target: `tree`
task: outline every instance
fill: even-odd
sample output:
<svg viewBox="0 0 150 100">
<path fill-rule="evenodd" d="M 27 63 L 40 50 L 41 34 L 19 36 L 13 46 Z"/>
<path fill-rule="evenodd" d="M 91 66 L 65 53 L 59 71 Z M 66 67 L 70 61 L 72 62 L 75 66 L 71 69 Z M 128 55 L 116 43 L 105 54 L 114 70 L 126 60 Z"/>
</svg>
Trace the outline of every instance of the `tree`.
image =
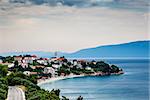
<svg viewBox="0 0 150 100">
<path fill-rule="evenodd" d="M 0 76 L 5 77 L 7 75 L 8 71 L 8 66 L 6 65 L 0 65 Z"/>
<path fill-rule="evenodd" d="M 54 92 L 58 97 L 60 94 L 60 90 L 59 89 L 55 90 L 54 89 L 50 92 Z"/>
<path fill-rule="evenodd" d="M 88 67 L 87 66 L 86 62 L 81 62 L 82 67 L 84 68 Z"/>
<path fill-rule="evenodd" d="M 14 57 L 8 56 L 7 57 L 3 57 L 2 59 L 3 63 L 8 62 L 9 63 L 13 63 L 14 59 Z"/>
<path fill-rule="evenodd" d="M 15 61 L 14 64 L 15 67 L 18 67 L 19 63 L 18 61 Z"/>
<path fill-rule="evenodd" d="M 36 61 L 38 60 L 33 60 L 33 61 L 32 65 L 35 66 L 36 66 L 40 64 Z"/>
<path fill-rule="evenodd" d="M 83 98 L 84 97 L 80 96 L 76 99 L 79 100 L 83 100 Z"/>
<path fill-rule="evenodd" d="M 113 65 L 111 65 L 111 69 L 112 67 L 111 72 L 115 72 L 115 73 L 119 72 L 119 68 L 117 66 Z"/>
<path fill-rule="evenodd" d="M 62 96 L 62 100 L 70 100 L 64 96 Z"/>
</svg>

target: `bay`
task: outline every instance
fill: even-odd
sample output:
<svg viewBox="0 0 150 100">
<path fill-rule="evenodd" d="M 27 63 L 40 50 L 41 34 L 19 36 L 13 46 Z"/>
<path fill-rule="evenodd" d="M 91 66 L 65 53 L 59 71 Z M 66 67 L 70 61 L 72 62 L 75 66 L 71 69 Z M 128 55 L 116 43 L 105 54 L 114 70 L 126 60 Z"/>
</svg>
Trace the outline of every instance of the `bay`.
<svg viewBox="0 0 150 100">
<path fill-rule="evenodd" d="M 84 97 L 84 100 L 149 100 L 149 60 L 145 59 L 106 59 L 105 61 L 111 64 L 114 64 L 118 66 L 124 70 L 125 74 L 116 76 L 102 76 L 104 77 L 96 76 L 91 76 L 76 78 L 62 80 L 51 83 L 42 84 L 40 87 L 49 91 L 53 89 L 60 89 L 61 91 L 61 95 L 68 97 L 71 100 L 76 100 L 80 95 Z"/>
</svg>

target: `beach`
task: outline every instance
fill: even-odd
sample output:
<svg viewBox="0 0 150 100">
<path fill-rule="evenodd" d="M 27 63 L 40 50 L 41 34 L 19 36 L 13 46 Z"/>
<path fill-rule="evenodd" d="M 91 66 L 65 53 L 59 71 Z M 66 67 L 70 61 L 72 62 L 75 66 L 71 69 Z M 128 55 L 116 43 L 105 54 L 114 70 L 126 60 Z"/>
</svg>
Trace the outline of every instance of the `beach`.
<svg viewBox="0 0 150 100">
<path fill-rule="evenodd" d="M 81 77 L 90 76 L 105 76 L 108 74 L 104 73 L 95 73 L 93 74 L 92 74 L 88 75 L 90 74 L 85 74 L 77 75 L 71 74 L 66 76 L 62 76 L 54 77 L 46 79 L 41 79 L 36 82 L 38 82 L 37 85 L 41 85 L 47 83 L 51 83 L 57 81 L 66 79 L 71 78 Z M 122 71 L 117 72 L 119 73 L 111 73 L 111 75 L 119 75 L 125 73 Z"/>
<path fill-rule="evenodd" d="M 63 76 L 55 77 L 46 79 L 42 79 L 38 80 L 38 81 L 37 85 L 41 85 L 47 83 L 51 83 L 57 81 L 71 78 L 82 77 L 87 76 L 83 74 L 79 75 L 75 75 L 71 74 L 72 75 Z"/>
<path fill-rule="evenodd" d="M 88 75 L 90 74 L 85 74 L 77 75 L 71 74 L 66 76 L 62 76 L 54 77 L 46 79 L 41 79 L 37 81 L 37 85 L 41 85 L 47 83 L 51 83 L 57 81 L 66 79 L 79 77 L 92 76 L 105 76 L 108 74 L 102 73 L 94 73 L 96 74 L 92 74 Z M 111 73 L 111 75 L 119 75 L 125 73 L 122 71 L 117 72 L 119 73 Z"/>
</svg>

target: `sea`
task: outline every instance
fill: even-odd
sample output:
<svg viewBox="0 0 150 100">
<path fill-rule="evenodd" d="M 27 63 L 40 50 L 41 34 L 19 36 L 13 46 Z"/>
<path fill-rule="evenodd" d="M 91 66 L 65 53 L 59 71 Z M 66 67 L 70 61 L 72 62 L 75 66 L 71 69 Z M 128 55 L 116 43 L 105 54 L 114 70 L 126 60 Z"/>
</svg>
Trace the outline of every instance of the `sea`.
<svg viewBox="0 0 150 100">
<path fill-rule="evenodd" d="M 150 60 L 146 59 L 107 59 L 104 61 L 110 64 L 114 64 L 123 69 L 125 73 L 121 75 L 107 76 L 89 76 L 77 78 L 67 79 L 62 80 L 51 83 L 46 83 L 39 86 L 42 88 L 50 91 L 53 89 L 60 89 L 61 91 L 60 95 L 62 96 L 66 96 L 70 100 L 77 100 L 78 97 L 81 96 L 85 99 L 82 100 L 149 100 L 149 75 L 149 62 Z"/>
</svg>

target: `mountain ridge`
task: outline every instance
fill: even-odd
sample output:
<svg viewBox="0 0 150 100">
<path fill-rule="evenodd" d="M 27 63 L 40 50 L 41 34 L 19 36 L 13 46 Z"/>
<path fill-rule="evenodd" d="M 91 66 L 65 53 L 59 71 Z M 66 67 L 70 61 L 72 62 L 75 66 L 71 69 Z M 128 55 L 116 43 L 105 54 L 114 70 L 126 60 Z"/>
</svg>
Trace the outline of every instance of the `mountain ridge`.
<svg viewBox="0 0 150 100">
<path fill-rule="evenodd" d="M 108 58 L 113 57 L 111 58 L 119 57 L 123 57 L 121 58 L 128 57 L 149 57 L 149 52 L 150 46 L 149 48 L 150 42 L 150 40 L 147 40 L 143 41 L 137 41 L 126 43 L 121 44 L 105 45 L 89 48 L 83 49 L 82 49 L 72 53 L 68 53 L 58 52 L 58 56 L 64 56 L 68 58 L 99 58 L 103 57 Z M 36 52 L 12 52 L 0 54 L 0 56 L 6 56 L 19 55 L 32 54 L 36 55 L 40 57 L 53 57 L 54 55 L 54 53 L 52 52 L 34 51 Z"/>
<path fill-rule="evenodd" d="M 137 42 L 132 42 L 120 44 L 110 45 L 98 46 L 94 48 L 83 49 L 71 54 L 72 55 L 75 57 L 79 57 L 77 56 L 79 55 L 83 57 L 148 57 L 149 53 L 149 47 L 150 41 L 135 41 Z M 125 53 L 126 54 L 121 54 L 121 53 Z M 140 53 L 140 51 L 142 52 L 144 53 Z M 130 53 L 131 52 L 133 53 Z M 91 55 L 92 54 L 94 55 Z"/>
</svg>

